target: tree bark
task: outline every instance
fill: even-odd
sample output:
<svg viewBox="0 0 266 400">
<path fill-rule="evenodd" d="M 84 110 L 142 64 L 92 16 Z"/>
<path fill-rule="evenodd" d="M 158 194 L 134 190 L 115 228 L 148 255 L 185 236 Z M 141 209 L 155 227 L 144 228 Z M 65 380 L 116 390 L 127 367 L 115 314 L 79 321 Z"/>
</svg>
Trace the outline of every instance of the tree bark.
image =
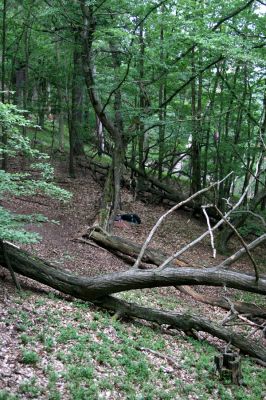
<svg viewBox="0 0 266 400">
<path fill-rule="evenodd" d="M 113 148 L 111 172 L 111 177 L 113 181 L 113 184 L 111 188 L 112 192 L 109 196 L 111 199 L 111 204 L 103 204 L 103 210 L 109 210 L 108 214 L 109 220 L 103 224 L 110 228 L 118 209 L 120 195 L 120 186 L 127 142 L 127 138 L 124 131 L 121 112 L 122 104 L 121 94 L 119 87 L 114 93 L 115 97 L 114 100 L 115 116 L 114 121 L 109 117 L 105 111 L 107 104 L 103 106 L 100 99 L 99 94 L 96 88 L 96 84 L 94 76 L 94 59 L 92 47 L 96 28 L 96 18 L 94 14 L 94 10 L 92 5 L 87 5 L 85 1 L 81 0 L 80 5 L 83 17 L 83 30 L 82 34 L 83 38 L 84 52 L 83 63 L 85 80 L 90 100 L 96 114 L 106 130 L 108 131 L 113 141 Z M 119 66 L 120 61 L 116 56 L 114 43 L 110 43 L 111 50 L 113 58 L 113 64 L 115 71 Z M 106 188 L 111 186 L 109 184 Z"/>
</svg>

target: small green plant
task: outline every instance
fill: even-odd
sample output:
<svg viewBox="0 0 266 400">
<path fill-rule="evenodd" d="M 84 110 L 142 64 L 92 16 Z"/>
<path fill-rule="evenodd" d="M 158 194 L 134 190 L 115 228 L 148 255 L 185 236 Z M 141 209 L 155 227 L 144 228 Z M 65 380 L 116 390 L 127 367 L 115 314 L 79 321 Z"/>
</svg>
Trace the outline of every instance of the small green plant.
<svg viewBox="0 0 266 400">
<path fill-rule="evenodd" d="M 61 329 L 60 332 L 60 336 L 59 334 L 58 341 L 59 343 L 63 343 L 69 340 L 76 339 L 78 338 L 78 334 L 76 329 L 70 325 L 66 327 Z"/>
<path fill-rule="evenodd" d="M 6 390 L 2 391 L 0 389 L 0 400 L 19 400 L 17 396 L 9 393 Z"/>
<path fill-rule="evenodd" d="M 37 353 L 33 351 L 28 350 L 24 350 L 22 353 L 22 362 L 25 364 L 37 364 L 38 360 L 39 362 L 39 357 Z"/>
<path fill-rule="evenodd" d="M 32 397 L 36 398 L 42 393 L 42 389 L 40 386 L 36 385 L 36 380 L 37 379 L 33 378 L 31 380 L 21 383 L 19 387 L 19 391 L 24 394 L 30 395 L 30 397 Z"/>
<path fill-rule="evenodd" d="M 60 392 L 56 389 L 51 389 L 49 395 L 48 400 L 60 400 L 61 398 Z"/>
<path fill-rule="evenodd" d="M 22 334 L 21 334 L 20 338 L 22 343 L 25 344 L 26 344 L 30 343 L 32 339 L 31 338 L 31 337 L 24 333 Z"/>
</svg>

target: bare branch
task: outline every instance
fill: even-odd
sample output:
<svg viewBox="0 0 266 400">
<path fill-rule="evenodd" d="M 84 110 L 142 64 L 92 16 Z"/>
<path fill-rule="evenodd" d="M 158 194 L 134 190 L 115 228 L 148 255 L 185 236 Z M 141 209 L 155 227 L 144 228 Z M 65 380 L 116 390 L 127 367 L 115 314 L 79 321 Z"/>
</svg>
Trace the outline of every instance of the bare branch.
<svg viewBox="0 0 266 400">
<path fill-rule="evenodd" d="M 206 208 L 211 207 L 213 206 L 211 205 L 205 205 L 207 206 L 202 206 L 202 209 L 206 219 L 209 232 L 211 240 L 211 244 L 213 251 L 213 258 L 216 258 L 216 251 L 214 242 L 214 238 L 212 229 L 210 223 L 209 217 L 207 213 Z"/>
<path fill-rule="evenodd" d="M 207 230 L 200 236 L 185 246 L 180 250 L 166 260 L 161 264 L 157 270 L 162 270 L 167 267 L 170 262 L 174 259 L 178 257 L 189 249 L 191 248 L 201 241 L 209 234 L 209 230 Z M 250 181 L 242 195 L 238 201 L 232 208 L 232 209 L 227 212 L 224 217 L 227 218 L 234 210 L 238 208 L 245 198 L 250 188 L 253 183 L 258 172 L 259 160 L 256 167 L 256 172 L 255 177 L 250 177 Z M 213 232 L 215 230 L 225 222 L 222 218 L 221 220 L 217 222 L 215 226 L 212 229 Z"/>
<path fill-rule="evenodd" d="M 228 267 L 235 262 L 246 253 L 246 249 L 244 247 L 229 257 L 220 264 L 219 264 L 217 268 L 221 268 Z M 252 250 L 253 249 L 265 241 L 266 241 L 266 233 L 256 239 L 248 245 L 247 246 L 248 250 Z"/>
<path fill-rule="evenodd" d="M 139 255 L 133 267 L 134 268 L 138 268 L 138 267 L 146 249 L 152 238 L 154 234 L 165 218 L 174 211 L 181 207 L 193 199 L 206 192 L 215 186 L 218 185 L 226 179 L 233 173 L 231 171 L 227 176 L 220 181 L 212 184 L 208 187 L 201 190 L 195 193 L 191 196 L 185 200 L 180 202 L 169 210 L 159 218 L 157 222 L 152 229 L 143 245 Z"/>
<path fill-rule="evenodd" d="M 257 281 L 259 278 L 259 274 L 257 265 L 252 255 L 249 250 L 247 245 L 242 237 L 234 226 L 229 222 L 227 218 L 224 217 L 222 213 L 216 205 L 214 206 L 217 212 L 225 222 L 234 232 L 242 244 L 246 251 L 254 267 L 256 279 Z"/>
<path fill-rule="evenodd" d="M 242 214 L 244 213 L 252 215 L 253 217 L 259 219 L 264 227 L 266 227 L 266 222 L 264 218 L 260 215 L 249 210 L 242 210 L 240 211 L 234 211 L 233 215 L 234 214 Z"/>
</svg>

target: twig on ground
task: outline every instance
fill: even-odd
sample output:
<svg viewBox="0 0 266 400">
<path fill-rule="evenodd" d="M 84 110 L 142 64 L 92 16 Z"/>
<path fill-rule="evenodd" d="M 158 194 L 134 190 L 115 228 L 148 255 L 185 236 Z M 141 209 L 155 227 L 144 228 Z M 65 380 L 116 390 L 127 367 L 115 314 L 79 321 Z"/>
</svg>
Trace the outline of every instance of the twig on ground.
<svg viewBox="0 0 266 400">
<path fill-rule="evenodd" d="M 148 352 L 157 356 L 168 361 L 169 363 L 169 364 L 178 369 L 181 369 L 180 365 L 171 357 L 161 353 L 157 351 L 155 351 L 151 349 L 143 347 L 136 347 L 141 351 Z"/>
<path fill-rule="evenodd" d="M 94 247 L 98 248 L 102 250 L 106 250 L 104 248 L 98 245 L 92 241 L 80 238 L 75 238 L 70 241 L 77 242 L 93 246 Z"/>
</svg>

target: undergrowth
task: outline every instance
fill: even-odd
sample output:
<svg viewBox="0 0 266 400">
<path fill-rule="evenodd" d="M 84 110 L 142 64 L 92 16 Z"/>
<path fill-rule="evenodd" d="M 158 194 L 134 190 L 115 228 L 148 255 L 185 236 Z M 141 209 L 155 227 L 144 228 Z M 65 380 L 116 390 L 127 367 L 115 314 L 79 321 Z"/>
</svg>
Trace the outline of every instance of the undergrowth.
<svg viewBox="0 0 266 400">
<path fill-rule="evenodd" d="M 266 393 L 266 370 L 254 364 L 247 358 L 243 357 L 242 365 L 244 384 L 239 387 L 221 379 L 215 374 L 213 359 L 218 350 L 205 341 L 200 342 L 185 336 L 180 332 L 170 333 L 158 326 L 146 322 L 129 320 L 119 320 L 109 314 L 81 301 L 70 303 L 52 296 L 42 296 L 36 297 L 24 292 L 23 297 L 16 297 L 16 304 L 9 308 L 8 316 L 4 321 L 8 326 L 16 324 L 16 335 L 13 342 L 14 350 L 17 354 L 16 371 L 30 370 L 29 378 L 22 379 L 15 387 L 7 387 L 0 391 L 0 400 L 35 399 L 63 400 L 112 399 L 143 399 L 147 400 L 162 399 L 221 399 L 262 400 Z M 156 301 L 171 308 L 171 299 L 160 298 L 158 292 L 154 291 Z M 128 296 L 134 301 L 134 291 Z M 149 300 L 153 301 L 151 292 Z"/>
</svg>

